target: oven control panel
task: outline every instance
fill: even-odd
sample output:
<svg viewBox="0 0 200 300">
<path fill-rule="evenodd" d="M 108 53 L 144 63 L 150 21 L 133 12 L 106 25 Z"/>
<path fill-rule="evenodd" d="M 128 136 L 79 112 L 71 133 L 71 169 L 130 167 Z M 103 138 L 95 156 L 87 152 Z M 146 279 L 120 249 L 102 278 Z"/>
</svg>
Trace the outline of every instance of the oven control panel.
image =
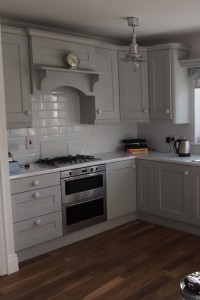
<svg viewBox="0 0 200 300">
<path fill-rule="evenodd" d="M 106 168 L 105 164 L 101 164 L 103 165 L 92 166 L 86 167 L 75 169 L 64 171 L 61 172 L 61 178 L 65 178 L 70 177 L 81 175 L 93 173 L 104 171 L 106 170 Z"/>
</svg>

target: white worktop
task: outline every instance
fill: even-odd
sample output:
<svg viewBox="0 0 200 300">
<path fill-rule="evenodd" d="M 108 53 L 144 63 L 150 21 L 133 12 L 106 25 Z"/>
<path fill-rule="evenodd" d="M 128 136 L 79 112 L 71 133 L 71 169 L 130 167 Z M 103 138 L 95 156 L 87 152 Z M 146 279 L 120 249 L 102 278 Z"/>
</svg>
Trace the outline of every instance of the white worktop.
<svg viewBox="0 0 200 300">
<path fill-rule="evenodd" d="M 100 158 L 100 160 L 77 164 L 71 165 L 66 165 L 61 167 L 43 166 L 36 164 L 31 164 L 29 169 L 25 169 L 24 167 L 20 168 L 20 172 L 10 174 L 10 179 L 14 179 L 32 176 L 45 174 L 54 172 L 58 172 L 66 170 L 89 166 L 95 165 L 104 164 L 120 161 L 130 159 L 141 159 L 159 161 L 174 163 L 180 164 L 195 165 L 200 167 L 200 162 L 193 162 L 197 159 L 200 159 L 200 155 L 192 155 L 188 157 L 180 157 L 173 152 L 164 153 L 152 151 L 147 155 L 140 155 L 136 156 L 128 155 L 124 151 L 120 152 L 112 152 L 96 154 L 94 156 Z"/>
</svg>

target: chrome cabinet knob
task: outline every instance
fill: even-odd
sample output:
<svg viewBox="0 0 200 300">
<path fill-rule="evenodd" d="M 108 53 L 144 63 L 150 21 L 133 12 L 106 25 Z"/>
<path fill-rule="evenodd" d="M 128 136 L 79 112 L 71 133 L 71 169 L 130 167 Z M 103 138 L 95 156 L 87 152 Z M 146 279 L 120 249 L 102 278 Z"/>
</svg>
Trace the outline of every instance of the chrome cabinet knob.
<svg viewBox="0 0 200 300">
<path fill-rule="evenodd" d="M 42 223 L 40 219 L 38 219 L 34 221 L 34 225 L 40 225 Z"/>
<path fill-rule="evenodd" d="M 38 186 L 39 184 L 39 180 L 36 180 L 32 182 L 33 187 L 34 186 Z"/>
<path fill-rule="evenodd" d="M 143 113 L 147 114 L 148 112 L 148 110 L 147 109 L 143 109 Z"/>
<path fill-rule="evenodd" d="M 189 175 L 189 172 L 188 171 L 184 171 L 184 175 L 187 176 Z"/>
<path fill-rule="evenodd" d="M 167 108 L 165 111 L 166 114 L 169 114 L 170 112 L 169 108 L 168 110 Z"/>
<path fill-rule="evenodd" d="M 33 113 L 29 110 L 26 110 L 24 113 L 25 115 L 29 116 Z"/>
<path fill-rule="evenodd" d="M 100 109 L 98 109 L 97 112 L 97 114 L 102 114 L 102 110 Z"/>
<path fill-rule="evenodd" d="M 33 197 L 34 195 L 34 198 L 39 198 L 40 197 L 40 193 L 39 192 L 35 192 L 37 193 L 34 193 Z"/>
<path fill-rule="evenodd" d="M 136 166 L 134 165 L 133 164 L 132 169 L 136 169 Z"/>
</svg>

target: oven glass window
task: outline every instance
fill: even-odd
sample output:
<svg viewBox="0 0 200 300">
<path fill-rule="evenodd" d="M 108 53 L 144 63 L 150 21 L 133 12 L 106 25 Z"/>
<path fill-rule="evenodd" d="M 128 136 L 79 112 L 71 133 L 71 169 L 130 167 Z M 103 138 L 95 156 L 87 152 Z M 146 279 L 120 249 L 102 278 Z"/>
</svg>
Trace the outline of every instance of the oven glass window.
<svg viewBox="0 0 200 300">
<path fill-rule="evenodd" d="M 87 177 L 65 182 L 65 195 L 70 195 L 72 194 L 86 191 L 103 187 L 103 176 L 101 173 L 100 175 L 90 176 L 92 177 Z"/>
<path fill-rule="evenodd" d="M 102 198 L 94 199 L 93 200 L 81 203 L 75 204 L 73 206 L 65 207 L 66 211 L 67 226 L 68 225 L 74 224 L 76 223 L 93 218 L 98 216 L 103 215 L 104 210 L 103 205 L 103 196 Z"/>
</svg>

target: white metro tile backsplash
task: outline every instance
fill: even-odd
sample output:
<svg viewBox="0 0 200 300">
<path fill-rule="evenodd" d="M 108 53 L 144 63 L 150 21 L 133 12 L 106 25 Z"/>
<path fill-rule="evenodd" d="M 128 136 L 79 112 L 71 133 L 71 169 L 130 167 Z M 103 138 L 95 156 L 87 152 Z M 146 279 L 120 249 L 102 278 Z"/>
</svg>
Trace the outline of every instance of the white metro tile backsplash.
<svg viewBox="0 0 200 300">
<path fill-rule="evenodd" d="M 41 142 L 46 141 L 55 141 L 55 144 L 62 147 L 63 141 L 66 141 L 67 154 L 74 154 L 78 153 L 87 154 L 94 154 L 113 151 L 120 149 L 121 145 L 120 140 L 126 138 L 137 137 L 137 127 L 136 123 L 116 124 L 90 125 L 80 125 L 80 101 L 78 93 L 75 89 L 64 87 L 47 94 L 41 94 L 32 96 L 32 127 L 27 129 L 24 128 L 8 130 L 8 144 L 12 144 L 12 142 L 18 140 L 19 146 L 19 150 L 12 150 L 13 157 L 21 163 L 37 161 L 41 156 Z M 28 151 L 26 148 L 26 136 L 32 136 L 34 147 Z"/>
</svg>

